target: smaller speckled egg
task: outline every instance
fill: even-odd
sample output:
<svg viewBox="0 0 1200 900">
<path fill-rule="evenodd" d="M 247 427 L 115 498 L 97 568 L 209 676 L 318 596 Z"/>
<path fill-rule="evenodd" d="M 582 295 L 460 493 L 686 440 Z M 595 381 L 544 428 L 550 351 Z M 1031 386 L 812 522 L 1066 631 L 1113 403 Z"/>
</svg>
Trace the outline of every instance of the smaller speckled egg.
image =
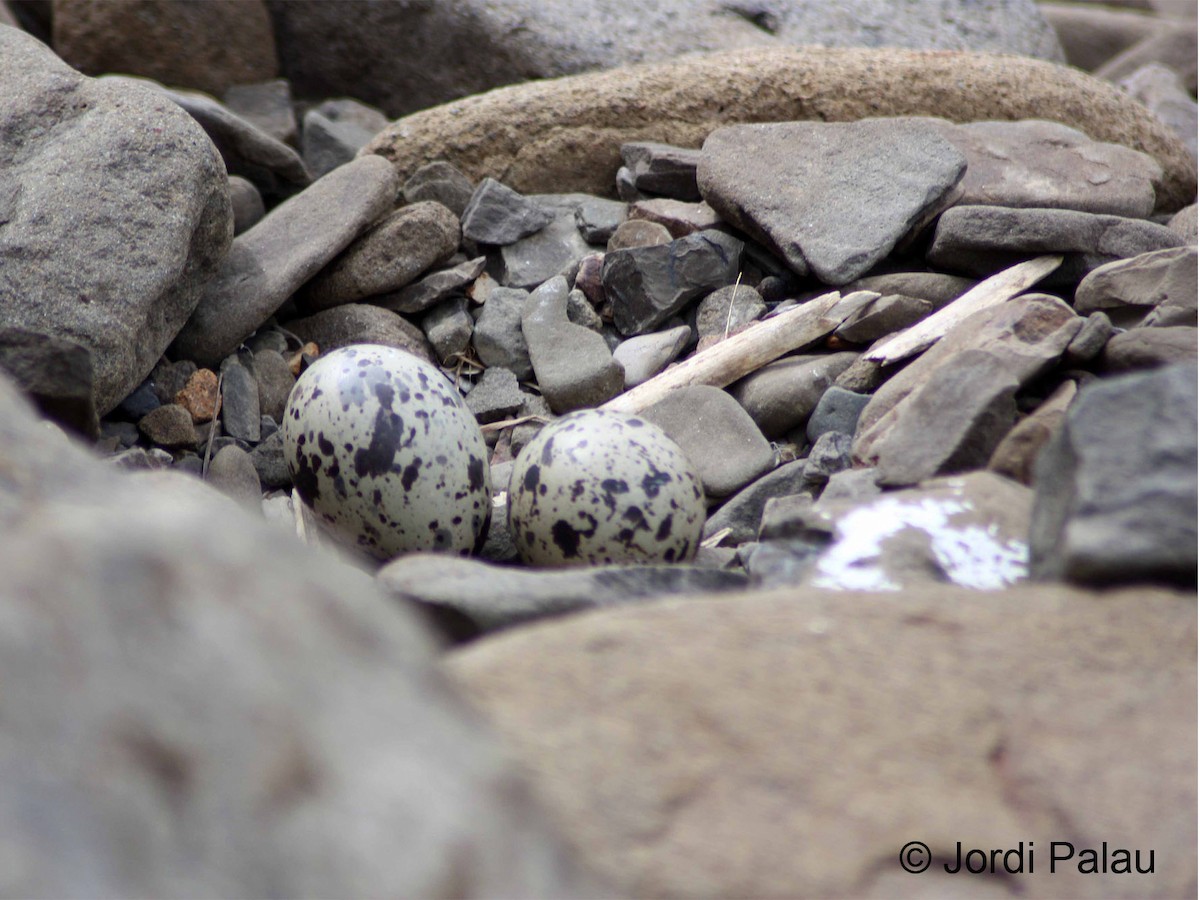
<svg viewBox="0 0 1200 900">
<path fill-rule="evenodd" d="M 518 553 L 525 562 L 540 566 L 687 562 L 695 554 L 705 521 L 706 510 L 700 479 L 678 446 L 659 427 L 636 417 L 596 409 L 569 414 L 542 429 L 520 452 L 511 475 L 508 500 L 509 524 Z"/>
<path fill-rule="evenodd" d="M 491 489 L 485 441 L 477 423 L 452 383 L 437 369 L 403 350 L 366 344 L 345 347 L 322 356 L 302 374 L 290 394 L 282 426 L 286 462 L 299 495 L 338 536 L 381 560 L 420 549 L 467 554 L 483 545 L 491 515 Z"/>
</svg>

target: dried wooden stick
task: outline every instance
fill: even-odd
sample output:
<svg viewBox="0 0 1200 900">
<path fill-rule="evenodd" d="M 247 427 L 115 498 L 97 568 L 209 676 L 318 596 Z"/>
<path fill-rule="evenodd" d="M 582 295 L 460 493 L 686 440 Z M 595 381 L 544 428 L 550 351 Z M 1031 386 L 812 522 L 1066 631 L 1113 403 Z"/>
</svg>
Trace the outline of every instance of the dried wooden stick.
<svg viewBox="0 0 1200 900">
<path fill-rule="evenodd" d="M 607 402 L 600 409 L 619 412 L 636 413 L 656 403 L 674 390 L 696 384 L 723 387 L 800 347 L 818 340 L 835 330 L 861 299 L 861 294 L 870 292 L 855 292 L 842 299 L 837 292 L 830 292 L 773 318 L 766 319 L 694 356 Z"/>
<path fill-rule="evenodd" d="M 1061 265 L 1063 257 L 1059 255 L 1046 255 L 1016 265 L 985 280 L 934 314 L 864 354 L 866 360 L 884 365 L 901 360 L 927 349 L 955 326 L 974 313 L 991 306 L 1006 302 L 1040 281 Z"/>
</svg>

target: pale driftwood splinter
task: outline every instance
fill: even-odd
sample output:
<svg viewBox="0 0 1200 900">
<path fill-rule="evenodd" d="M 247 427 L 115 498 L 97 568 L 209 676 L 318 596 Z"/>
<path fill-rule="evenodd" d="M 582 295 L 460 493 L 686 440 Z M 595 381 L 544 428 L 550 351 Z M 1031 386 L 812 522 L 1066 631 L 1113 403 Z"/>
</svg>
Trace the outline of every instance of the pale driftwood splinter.
<svg viewBox="0 0 1200 900">
<path fill-rule="evenodd" d="M 601 409 L 619 412 L 636 413 L 652 405 L 674 390 L 691 385 L 725 386 L 790 352 L 820 339 L 834 331 L 862 300 L 862 295 L 880 296 L 873 292 L 855 292 L 842 299 L 837 292 L 831 292 L 774 317 L 765 320 L 703 351 L 604 404 Z"/>
<path fill-rule="evenodd" d="M 985 308 L 1005 302 L 1020 294 L 1047 276 L 1060 266 L 1063 260 L 1062 255 L 1046 255 L 1018 264 L 983 281 L 939 311 L 864 354 L 864 359 L 884 365 L 896 362 L 923 351 L 935 343 L 951 329 L 969 316 Z"/>
</svg>

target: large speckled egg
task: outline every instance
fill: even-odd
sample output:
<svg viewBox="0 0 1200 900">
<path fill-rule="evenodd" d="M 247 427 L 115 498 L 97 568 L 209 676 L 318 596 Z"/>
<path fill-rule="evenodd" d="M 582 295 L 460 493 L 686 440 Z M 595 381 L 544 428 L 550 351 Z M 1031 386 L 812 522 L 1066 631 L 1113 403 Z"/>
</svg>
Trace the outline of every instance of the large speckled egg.
<svg viewBox="0 0 1200 900">
<path fill-rule="evenodd" d="M 437 369 L 405 351 L 389 347 L 363 344 L 344 347 L 321 357 L 300 376 L 289 397 L 282 428 L 287 465 L 300 496 L 340 538 L 383 560 L 410 551 L 433 550 L 467 554 L 481 546 L 486 536 L 492 502 L 487 450 L 480 428 L 452 383 Z"/>
<path fill-rule="evenodd" d="M 517 549 L 524 562 L 540 566 L 681 562 L 691 559 L 698 547 L 706 513 L 701 481 L 679 447 L 660 428 L 638 417 L 590 409 L 568 415 L 543 428 L 520 452 L 511 475 L 508 500 L 509 525 Z"/>
</svg>

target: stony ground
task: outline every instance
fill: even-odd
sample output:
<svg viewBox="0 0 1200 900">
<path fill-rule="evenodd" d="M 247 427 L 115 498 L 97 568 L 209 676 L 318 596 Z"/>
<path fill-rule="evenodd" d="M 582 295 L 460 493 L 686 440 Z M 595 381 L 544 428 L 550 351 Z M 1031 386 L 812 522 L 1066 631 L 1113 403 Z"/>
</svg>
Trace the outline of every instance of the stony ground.
<svg viewBox="0 0 1200 900">
<path fill-rule="evenodd" d="M 0 574 L 3 621 L 0 820 L 22 864 L 3 883 L 13 895 L 879 896 L 1010 892 L 1030 896 L 1172 896 L 1196 892 L 1197 240 L 1195 15 L 1189 4 L 952 3 L 859 2 L 839 16 L 804 4 L 493 4 L 442 6 L 259 3 L 129 5 L 0 2 Z M 493 515 L 477 556 L 416 553 L 370 560 L 311 511 L 281 426 L 297 379 L 331 350 L 366 343 L 398 348 L 442 370 L 486 440 Z M 560 568 L 527 565 L 506 514 L 522 449 L 557 418 L 591 408 L 638 416 L 662 429 L 699 478 L 706 520 L 694 557 Z M 1018 847 L 1033 853 L 1020 872 L 951 874 L 958 852 Z M 360 449 L 385 439 L 368 421 L 330 438 Z M 907 874 L 901 848 L 921 840 L 931 871 Z"/>
</svg>

